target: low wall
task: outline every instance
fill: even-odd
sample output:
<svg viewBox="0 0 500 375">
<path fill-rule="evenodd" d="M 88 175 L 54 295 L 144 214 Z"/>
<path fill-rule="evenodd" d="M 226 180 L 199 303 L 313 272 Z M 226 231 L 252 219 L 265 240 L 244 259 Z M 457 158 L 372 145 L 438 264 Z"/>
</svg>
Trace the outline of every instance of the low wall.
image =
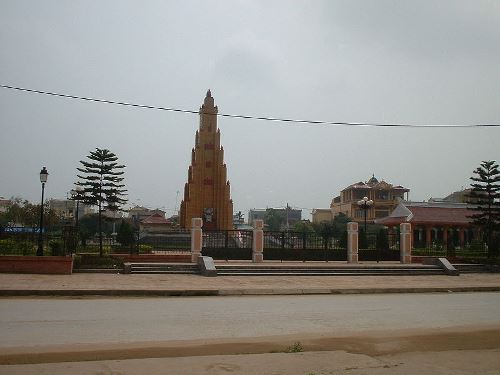
<svg viewBox="0 0 500 375">
<path fill-rule="evenodd" d="M 73 257 L 69 256 L 0 256 L 0 273 L 22 273 L 45 274 L 71 274 L 73 265 Z"/>
<path fill-rule="evenodd" d="M 140 255 L 130 254 L 112 254 L 112 256 L 121 258 L 124 262 L 139 263 L 191 263 L 191 252 L 187 252 L 184 254 L 158 254 L 152 255 L 144 254 L 146 255 L 138 254 Z"/>
</svg>

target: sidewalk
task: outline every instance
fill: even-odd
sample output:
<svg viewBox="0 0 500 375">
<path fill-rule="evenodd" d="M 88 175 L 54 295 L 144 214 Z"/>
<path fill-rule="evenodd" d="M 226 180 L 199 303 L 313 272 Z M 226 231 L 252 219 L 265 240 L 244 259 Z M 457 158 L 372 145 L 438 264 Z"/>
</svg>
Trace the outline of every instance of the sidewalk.
<svg viewBox="0 0 500 375">
<path fill-rule="evenodd" d="M 500 291 L 500 274 L 462 274 L 458 276 L 435 275 L 425 276 L 233 276 L 205 277 L 197 275 L 181 275 L 159 274 L 148 275 L 138 274 L 83 274 L 61 275 L 11 274 L 0 274 L 0 296 L 99 296 L 176 296 L 255 295 L 332 294 L 409 293 L 460 292 Z"/>
</svg>

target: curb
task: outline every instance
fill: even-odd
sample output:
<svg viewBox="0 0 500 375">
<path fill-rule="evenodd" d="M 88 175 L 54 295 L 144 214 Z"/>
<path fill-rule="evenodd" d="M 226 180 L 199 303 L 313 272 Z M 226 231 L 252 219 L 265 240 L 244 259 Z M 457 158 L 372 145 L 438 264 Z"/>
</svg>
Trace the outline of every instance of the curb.
<svg viewBox="0 0 500 375">
<path fill-rule="evenodd" d="M 479 292 L 500 292 L 500 286 L 473 286 L 471 287 L 452 287 L 448 288 L 442 287 L 400 288 L 363 288 L 355 289 L 351 288 L 327 289 L 224 289 L 162 290 L 135 290 L 131 289 L 115 290 L 77 290 L 65 289 L 43 290 L 28 290 L 24 289 L 0 290 L 0 297 L 39 296 L 60 296 L 64 297 L 83 296 L 138 297 L 166 297 L 211 296 L 235 296 L 278 295 L 329 295 L 376 294 L 407 293 L 450 293 Z"/>
</svg>

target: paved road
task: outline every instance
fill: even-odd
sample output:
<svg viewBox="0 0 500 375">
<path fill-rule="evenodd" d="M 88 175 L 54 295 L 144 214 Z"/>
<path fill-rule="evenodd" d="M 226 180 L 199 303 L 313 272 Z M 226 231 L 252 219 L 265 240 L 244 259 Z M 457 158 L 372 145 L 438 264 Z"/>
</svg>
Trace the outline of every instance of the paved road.
<svg viewBox="0 0 500 375">
<path fill-rule="evenodd" d="M 500 293 L 452 293 L 444 294 L 350 295 L 219 297 L 103 299 L 0 299 L 0 347 L 55 344 L 128 342 L 247 337 L 303 333 L 335 333 L 407 328 L 427 328 L 485 324 L 500 324 Z"/>
</svg>

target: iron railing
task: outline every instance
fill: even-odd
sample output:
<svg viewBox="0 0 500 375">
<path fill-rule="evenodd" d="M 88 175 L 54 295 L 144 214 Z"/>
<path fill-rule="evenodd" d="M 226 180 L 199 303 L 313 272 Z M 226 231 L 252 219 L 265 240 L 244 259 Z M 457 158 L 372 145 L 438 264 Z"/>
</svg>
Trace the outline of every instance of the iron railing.
<svg viewBox="0 0 500 375">
<path fill-rule="evenodd" d="M 136 242 L 135 250 L 139 253 L 145 253 L 156 254 L 176 252 L 189 252 L 191 248 L 191 234 L 189 230 L 177 230 L 171 232 L 159 234 L 149 233 L 139 233 L 139 238 Z"/>
<path fill-rule="evenodd" d="M 249 230 L 227 230 L 223 231 L 203 231 L 203 239 L 202 254 L 205 256 L 209 256 L 215 259 L 234 260 L 248 260 L 252 259 L 253 231 Z"/>
<path fill-rule="evenodd" d="M 292 232 L 288 231 L 284 232 L 266 231 L 264 234 L 264 259 L 269 260 L 282 260 L 318 261 L 343 260 L 347 259 L 345 239 L 330 237 L 323 237 L 313 232 Z"/>
<path fill-rule="evenodd" d="M 365 235 L 363 232 L 359 232 L 358 247 L 358 259 L 361 261 L 396 261 L 400 260 L 400 246 L 399 235 L 396 233 L 389 233 L 386 231 L 381 231 L 377 233 L 369 233 Z"/>
</svg>

